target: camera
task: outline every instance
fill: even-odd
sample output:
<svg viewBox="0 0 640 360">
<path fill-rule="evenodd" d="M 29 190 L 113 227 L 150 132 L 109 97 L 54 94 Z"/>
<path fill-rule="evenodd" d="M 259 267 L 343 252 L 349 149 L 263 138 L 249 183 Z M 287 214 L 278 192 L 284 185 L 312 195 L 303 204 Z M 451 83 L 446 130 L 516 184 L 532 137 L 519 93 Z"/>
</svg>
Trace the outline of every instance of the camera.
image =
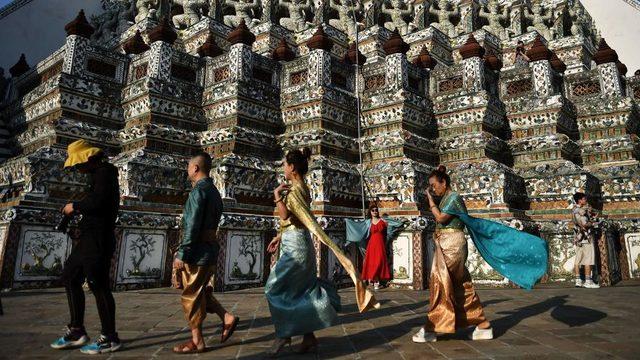
<svg viewBox="0 0 640 360">
<path fill-rule="evenodd" d="M 54 228 L 57 231 L 67 234 L 69 224 L 72 219 L 72 217 L 64 214 L 58 223 Z"/>
</svg>

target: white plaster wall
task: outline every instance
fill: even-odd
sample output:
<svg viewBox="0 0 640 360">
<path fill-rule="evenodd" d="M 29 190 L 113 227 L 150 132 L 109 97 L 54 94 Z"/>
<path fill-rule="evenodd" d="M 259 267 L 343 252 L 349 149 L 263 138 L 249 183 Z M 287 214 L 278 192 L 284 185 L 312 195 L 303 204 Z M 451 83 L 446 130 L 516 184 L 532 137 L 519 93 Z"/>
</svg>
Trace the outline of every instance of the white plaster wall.
<svg viewBox="0 0 640 360">
<path fill-rule="evenodd" d="M 18 60 L 21 53 L 25 53 L 28 64 L 33 66 L 61 47 L 64 43 L 66 35 L 64 27 L 68 22 L 74 19 L 80 9 L 84 9 L 88 20 L 91 14 L 96 14 L 102 11 L 99 0 L 33 0 L 9 15 L 0 19 L 0 67 L 5 68 L 5 76 L 10 76 L 8 71 Z"/>
</svg>

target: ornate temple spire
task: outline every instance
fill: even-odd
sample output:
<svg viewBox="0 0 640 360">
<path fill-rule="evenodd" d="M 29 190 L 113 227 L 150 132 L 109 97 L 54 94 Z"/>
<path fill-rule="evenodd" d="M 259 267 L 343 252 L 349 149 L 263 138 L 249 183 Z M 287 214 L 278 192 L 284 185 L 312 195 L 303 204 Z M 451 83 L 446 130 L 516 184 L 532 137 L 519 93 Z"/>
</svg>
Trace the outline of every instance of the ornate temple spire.
<svg viewBox="0 0 640 360">
<path fill-rule="evenodd" d="M 528 56 L 531 62 L 545 60 L 551 60 L 552 53 L 547 47 L 542 40 L 541 36 L 539 34 L 534 41 L 531 48 L 526 52 L 527 58 Z"/>
<path fill-rule="evenodd" d="M 204 43 L 198 48 L 197 52 L 200 57 L 216 57 L 224 53 L 223 49 L 219 47 L 215 40 L 215 36 L 210 32 Z"/>
<path fill-rule="evenodd" d="M 550 62 L 551 66 L 556 72 L 560 73 L 564 73 L 564 72 L 567 68 L 566 64 L 560 59 L 558 57 L 556 53 L 555 52 L 551 52 Z"/>
<path fill-rule="evenodd" d="M 295 58 L 295 54 L 288 45 L 285 38 L 281 38 L 281 39 L 277 47 L 273 51 L 272 58 L 277 61 L 290 61 Z"/>
<path fill-rule="evenodd" d="M 621 76 L 626 76 L 628 69 L 626 65 L 620 61 L 618 60 L 616 63 L 616 65 Z"/>
<path fill-rule="evenodd" d="M 173 44 L 177 38 L 177 35 L 167 16 L 162 18 L 159 24 L 150 31 L 148 35 L 150 44 L 160 40 L 169 44 Z"/>
<path fill-rule="evenodd" d="M 497 58 L 496 54 L 491 50 L 490 49 L 484 57 L 485 64 L 486 64 L 488 68 L 495 71 L 499 71 L 503 66 L 503 64 L 502 60 L 498 57 Z"/>
<path fill-rule="evenodd" d="M 81 9 L 75 19 L 65 25 L 65 30 L 68 36 L 72 35 L 76 35 L 81 36 L 89 39 L 94 32 L 94 28 L 90 25 L 85 16 L 84 10 Z"/>
<path fill-rule="evenodd" d="M 485 50 L 478 42 L 472 34 L 470 34 L 468 39 L 462 47 L 460 47 L 459 51 L 463 59 L 468 59 L 474 57 L 481 57 L 485 54 Z"/>
<path fill-rule="evenodd" d="M 430 70 L 434 68 L 437 64 L 436 60 L 432 58 L 425 45 L 423 45 L 420 52 L 418 56 L 414 59 L 413 64 L 421 68 Z"/>
<path fill-rule="evenodd" d="M 593 57 L 593 61 L 598 65 L 612 62 L 616 62 L 619 60 L 617 52 L 610 47 L 606 42 L 604 38 L 601 38 L 598 46 L 598 50 L 596 52 Z"/>
<path fill-rule="evenodd" d="M 366 62 L 366 58 L 359 50 L 356 46 L 356 42 L 351 42 L 349 48 L 345 54 L 344 59 L 343 59 L 346 63 L 351 64 L 356 64 L 356 53 L 357 55 L 357 62 L 359 66 L 361 66 Z"/>
<path fill-rule="evenodd" d="M 229 33 L 227 39 L 231 45 L 239 44 L 240 43 L 244 44 L 248 46 L 252 46 L 256 39 L 255 35 L 249 30 L 246 24 L 244 18 L 236 28 Z"/>
<path fill-rule="evenodd" d="M 24 52 L 20 57 L 19 61 L 13 66 L 9 69 L 9 71 L 12 76 L 12 77 L 16 78 L 27 72 L 30 68 L 30 67 L 26 61 L 26 58 Z"/>
<path fill-rule="evenodd" d="M 311 38 L 307 42 L 307 46 L 311 49 L 322 49 L 328 51 L 330 51 L 333 45 L 333 41 L 326 35 L 322 26 L 318 26 L 317 30 Z"/>
<path fill-rule="evenodd" d="M 145 42 L 141 35 L 140 31 L 138 29 L 134 36 L 125 42 L 122 47 L 126 54 L 139 54 L 144 52 L 150 49 L 150 48 Z"/>
<path fill-rule="evenodd" d="M 393 32 L 389 39 L 382 46 L 384 51 L 388 55 L 399 53 L 406 54 L 409 49 L 409 45 L 403 40 L 400 34 L 396 28 Z"/>
</svg>

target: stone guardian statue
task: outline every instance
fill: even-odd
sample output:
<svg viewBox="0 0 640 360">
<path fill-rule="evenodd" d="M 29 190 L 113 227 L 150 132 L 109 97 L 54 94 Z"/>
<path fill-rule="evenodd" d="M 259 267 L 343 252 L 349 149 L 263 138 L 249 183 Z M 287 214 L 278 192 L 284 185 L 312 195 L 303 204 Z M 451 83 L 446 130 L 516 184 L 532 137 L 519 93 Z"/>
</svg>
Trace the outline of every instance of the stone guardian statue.
<svg viewBox="0 0 640 360">
<path fill-rule="evenodd" d="M 483 25 L 483 29 L 496 35 L 501 39 L 504 40 L 508 38 L 508 34 L 501 22 L 509 19 L 509 7 L 504 5 L 502 12 L 499 11 L 499 0 L 489 0 L 486 6 L 487 10 L 483 7 L 481 7 L 479 13 L 479 17 L 487 20 L 489 24 L 484 26 Z"/>
<path fill-rule="evenodd" d="M 344 32 L 351 39 L 355 39 L 356 33 L 356 26 L 359 26 L 359 29 L 363 27 L 363 24 L 354 20 L 353 16 L 353 12 L 358 13 L 362 12 L 362 5 L 361 1 L 347 0 L 340 0 L 337 3 L 336 0 L 330 0 L 330 7 L 338 12 L 338 19 L 330 19 L 328 24 Z"/>
<path fill-rule="evenodd" d="M 260 22 L 257 12 L 261 7 L 259 0 L 227 0 L 224 4 L 235 9 L 235 15 L 225 15 L 223 20 L 225 24 L 230 27 L 235 28 L 244 20 L 248 28 L 250 28 L 256 25 Z"/>
<path fill-rule="evenodd" d="M 454 16 L 459 16 L 460 12 L 458 7 L 454 5 L 454 10 L 449 10 L 449 0 L 437 0 L 438 9 L 432 8 L 430 9 L 430 13 L 437 17 L 438 21 L 431 23 L 431 27 L 432 26 L 443 32 L 449 36 L 453 36 L 457 35 L 455 31 L 455 27 L 450 18 Z"/>
<path fill-rule="evenodd" d="M 153 15 L 158 5 L 157 0 L 136 0 L 136 11 L 137 13 L 134 19 L 136 23 L 140 22 Z"/>
<path fill-rule="evenodd" d="M 289 13 L 289 17 L 284 17 L 280 19 L 280 25 L 293 32 L 303 31 L 312 27 L 313 23 L 306 21 L 307 17 L 307 13 L 312 12 L 313 5 L 311 0 L 293 0 L 287 1 L 283 0 L 279 0 L 279 5 L 287 8 Z"/>
<path fill-rule="evenodd" d="M 527 28 L 527 31 L 533 31 L 535 30 L 547 39 L 552 39 L 552 35 L 548 25 L 547 24 L 551 19 L 553 15 L 553 11 L 548 11 L 548 13 L 544 15 L 544 10 L 540 2 L 537 2 L 532 5 L 530 12 L 530 14 L 524 13 L 525 18 L 531 21 L 532 25 Z"/>
<path fill-rule="evenodd" d="M 183 14 L 179 14 L 172 17 L 172 21 L 175 27 L 179 29 L 185 27 L 189 27 L 195 24 L 200 21 L 201 17 L 205 15 L 205 11 L 209 6 L 208 0 L 174 0 L 174 4 L 182 5 L 183 9 Z"/>
<path fill-rule="evenodd" d="M 387 7 L 387 4 L 383 2 L 382 13 L 390 16 L 391 21 L 385 22 L 384 27 L 392 31 L 397 29 L 400 35 L 405 35 L 415 30 L 416 28 L 412 18 L 411 22 L 406 21 L 405 18 L 414 16 L 414 6 L 415 0 L 407 0 L 406 9 L 403 9 L 403 4 L 401 0 L 391 0 L 391 8 Z"/>
</svg>

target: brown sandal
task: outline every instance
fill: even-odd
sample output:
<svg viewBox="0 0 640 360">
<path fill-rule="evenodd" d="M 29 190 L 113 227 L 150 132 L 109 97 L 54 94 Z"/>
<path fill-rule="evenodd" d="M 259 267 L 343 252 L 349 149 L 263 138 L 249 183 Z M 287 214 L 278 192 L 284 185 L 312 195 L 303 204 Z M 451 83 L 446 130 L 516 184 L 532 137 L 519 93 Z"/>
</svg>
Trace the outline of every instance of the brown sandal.
<svg viewBox="0 0 640 360">
<path fill-rule="evenodd" d="M 201 349 L 197 347 L 197 345 L 191 340 L 190 340 L 186 342 L 178 345 L 173 348 L 173 352 L 179 354 L 187 354 L 200 353 L 204 352 L 205 348 L 205 347 L 201 348 Z"/>
<path fill-rule="evenodd" d="M 223 324 L 223 327 L 221 335 L 221 343 L 223 343 L 227 341 L 232 335 L 236 329 L 239 322 L 240 318 L 236 316 L 234 320 L 231 324 L 227 325 Z M 226 337 L 225 335 L 225 331 L 228 331 Z"/>
</svg>

